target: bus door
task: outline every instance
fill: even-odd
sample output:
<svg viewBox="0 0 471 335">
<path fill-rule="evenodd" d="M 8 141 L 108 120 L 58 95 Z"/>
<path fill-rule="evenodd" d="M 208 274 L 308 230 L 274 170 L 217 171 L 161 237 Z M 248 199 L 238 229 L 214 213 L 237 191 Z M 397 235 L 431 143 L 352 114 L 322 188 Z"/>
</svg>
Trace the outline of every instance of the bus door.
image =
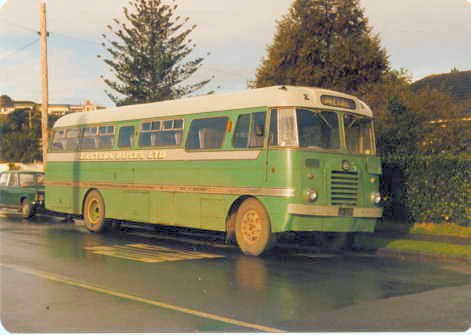
<svg viewBox="0 0 471 335">
<path fill-rule="evenodd" d="M 296 146 L 296 140 L 295 136 L 297 127 L 293 112 L 293 108 L 282 108 L 276 109 L 272 108 L 269 113 L 269 135 L 267 139 L 266 179 L 267 183 L 271 185 L 286 185 L 287 180 L 285 178 L 290 172 L 285 170 L 289 169 L 289 161 L 285 161 L 291 158 L 286 156 L 285 155 L 290 151 L 274 149 L 277 147 L 291 147 Z"/>
<path fill-rule="evenodd" d="M 260 111 L 256 112 L 239 115 L 234 132 L 232 143 L 234 148 L 239 149 L 243 149 L 253 151 L 258 151 L 257 161 L 243 161 L 244 178 L 252 178 L 249 180 L 241 180 L 242 183 L 246 185 L 253 185 L 263 183 L 266 181 L 266 171 L 267 157 L 265 147 L 266 134 L 268 130 L 266 126 L 266 111 Z M 238 173 L 240 173 L 240 167 L 234 167 L 234 170 Z"/>
<path fill-rule="evenodd" d="M 118 166 L 118 170 L 117 175 L 119 184 L 124 184 L 127 186 L 122 191 L 122 198 L 117 203 L 116 211 L 119 212 L 119 217 L 126 220 L 139 221 L 147 221 L 149 218 L 149 191 L 139 189 L 139 185 L 143 184 L 144 173 L 141 165 L 146 163 L 133 159 L 133 155 L 134 151 L 137 147 L 137 127 L 133 124 L 123 125 L 118 129 L 118 146 L 125 158 L 122 163 Z"/>
</svg>

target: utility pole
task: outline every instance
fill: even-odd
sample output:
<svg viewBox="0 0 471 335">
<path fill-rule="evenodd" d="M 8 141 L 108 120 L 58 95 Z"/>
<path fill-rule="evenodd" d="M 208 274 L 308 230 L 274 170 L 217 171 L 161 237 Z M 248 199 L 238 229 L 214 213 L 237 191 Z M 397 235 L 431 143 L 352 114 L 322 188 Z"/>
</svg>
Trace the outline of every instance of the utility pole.
<svg viewBox="0 0 471 335">
<path fill-rule="evenodd" d="M 47 49 L 47 37 L 48 37 L 46 21 L 46 0 L 40 0 L 40 27 L 41 55 L 41 69 L 42 101 L 41 122 L 42 144 L 42 152 L 43 162 L 45 165 L 46 162 L 48 146 L 48 72 Z"/>
</svg>

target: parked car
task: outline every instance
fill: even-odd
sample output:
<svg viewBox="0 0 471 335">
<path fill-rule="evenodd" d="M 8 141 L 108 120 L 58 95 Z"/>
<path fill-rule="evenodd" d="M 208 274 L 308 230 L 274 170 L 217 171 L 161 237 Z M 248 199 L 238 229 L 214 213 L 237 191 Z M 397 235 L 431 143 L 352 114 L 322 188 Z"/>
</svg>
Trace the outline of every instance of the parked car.
<svg viewBox="0 0 471 335">
<path fill-rule="evenodd" d="M 18 171 L 10 171 L 6 172 L 0 173 L 0 207 L 6 208 L 17 209 L 22 215 L 26 219 L 33 217 L 36 213 L 44 207 L 44 187 L 43 182 L 44 178 L 44 174 L 40 172 Z"/>
</svg>

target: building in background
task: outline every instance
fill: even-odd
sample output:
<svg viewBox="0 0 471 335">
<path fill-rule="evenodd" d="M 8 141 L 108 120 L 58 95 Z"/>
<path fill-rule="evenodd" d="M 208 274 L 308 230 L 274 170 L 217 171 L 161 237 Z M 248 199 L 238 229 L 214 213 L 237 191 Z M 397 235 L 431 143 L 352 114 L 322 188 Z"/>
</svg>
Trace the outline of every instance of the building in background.
<svg viewBox="0 0 471 335">
<path fill-rule="evenodd" d="M 461 113 L 464 121 L 471 121 L 471 70 L 461 71 L 454 69 L 449 73 L 431 75 L 419 80 L 412 84 L 412 88 L 415 90 L 425 89 L 423 88 L 435 89 L 451 96 L 457 103 L 461 105 Z"/>
<path fill-rule="evenodd" d="M 77 112 L 85 112 L 103 109 L 106 107 L 96 105 L 87 99 L 83 104 L 79 105 L 65 104 L 50 104 L 48 108 L 48 113 L 51 115 L 62 116 L 66 114 Z M 31 101 L 16 101 L 12 99 L 6 95 L 0 95 L 0 115 L 7 115 L 11 113 L 16 110 L 40 110 L 41 105 L 35 102 Z"/>
<path fill-rule="evenodd" d="M 454 119 L 437 120 L 433 122 L 445 126 L 450 122 L 459 122 L 465 131 L 465 144 L 469 152 L 471 152 L 471 70 L 461 71 L 454 69 L 448 73 L 431 75 L 419 80 L 412 84 L 412 88 L 415 90 L 425 89 L 423 88 L 435 89 L 449 95 L 460 107 L 460 118 Z"/>
</svg>

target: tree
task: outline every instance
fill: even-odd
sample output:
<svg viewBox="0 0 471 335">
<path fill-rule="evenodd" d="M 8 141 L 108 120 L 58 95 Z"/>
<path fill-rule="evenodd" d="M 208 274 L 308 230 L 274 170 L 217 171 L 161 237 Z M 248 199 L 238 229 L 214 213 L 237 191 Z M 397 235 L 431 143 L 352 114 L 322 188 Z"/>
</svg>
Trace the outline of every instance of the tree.
<svg viewBox="0 0 471 335">
<path fill-rule="evenodd" d="M 379 151 L 384 161 L 388 162 L 395 161 L 403 161 L 414 155 L 422 155 L 443 154 L 456 155 L 465 151 L 464 141 L 465 133 L 465 128 L 461 122 L 442 122 L 446 120 L 460 120 L 460 106 L 447 94 L 428 87 L 416 90 L 412 88 L 410 78 L 405 70 L 393 71 L 382 77 L 380 82 L 363 86 L 359 93 L 363 100 L 371 107 L 375 114 L 375 121 L 376 135 Z"/>
<path fill-rule="evenodd" d="M 0 154 L 1 160 L 12 162 L 17 162 L 28 163 L 42 160 L 42 154 L 40 145 L 41 135 L 41 117 L 39 109 L 32 110 L 32 128 L 29 127 L 29 110 L 17 109 L 8 115 L 6 119 L 0 124 Z M 49 129 L 58 118 L 55 116 L 49 116 Z"/>
<path fill-rule="evenodd" d="M 407 72 L 402 70 L 390 72 L 377 83 L 364 86 L 360 94 L 362 98 L 374 110 L 376 136 L 379 153 L 383 159 L 382 194 L 384 198 L 383 207 L 388 218 L 438 222 L 452 220 L 460 223 L 464 217 L 465 199 L 465 191 L 469 186 L 469 162 L 462 158 L 466 148 L 464 143 L 466 126 L 460 121 L 460 107 L 452 97 L 428 86 L 423 88 L 416 88 L 411 85 L 411 79 Z"/>
<path fill-rule="evenodd" d="M 204 59 L 200 57 L 188 59 L 195 46 L 189 36 L 196 26 L 188 27 L 190 18 L 182 18 L 174 13 L 178 6 L 174 2 L 166 5 L 160 0 L 131 0 L 128 7 L 123 8 L 124 15 L 128 22 L 122 22 L 114 18 L 115 27 L 107 26 L 114 38 L 103 35 L 105 42 L 102 43 L 111 58 L 103 60 L 110 68 L 116 80 L 104 78 L 105 83 L 113 92 L 105 91 L 110 99 L 118 105 L 123 105 L 152 102 L 178 98 L 192 93 L 204 87 L 210 80 L 201 81 L 188 85 L 187 80 L 200 68 Z"/>
<path fill-rule="evenodd" d="M 367 19 L 359 5 L 359 0 L 295 0 L 288 13 L 278 23 L 278 27 L 272 45 L 268 47 L 268 53 L 256 73 L 256 78 L 251 86 L 260 87 L 283 84 L 288 85 L 301 85 L 321 87 L 352 93 L 356 93 L 360 87 L 366 83 L 377 82 L 388 69 L 388 60 L 385 50 L 381 48 L 378 36 L 372 34 Z"/>
</svg>

